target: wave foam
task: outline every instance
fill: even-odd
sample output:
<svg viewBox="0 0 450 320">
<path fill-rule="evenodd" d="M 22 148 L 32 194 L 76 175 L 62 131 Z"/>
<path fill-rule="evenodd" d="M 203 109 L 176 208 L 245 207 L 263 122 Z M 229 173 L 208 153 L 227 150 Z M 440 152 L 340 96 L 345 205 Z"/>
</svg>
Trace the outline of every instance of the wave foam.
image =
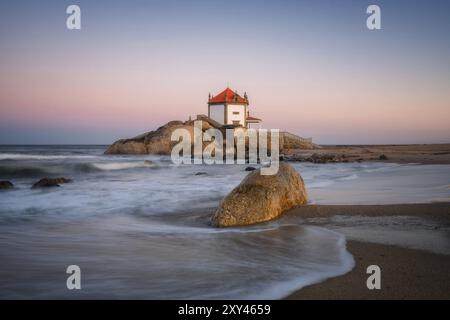
<svg viewBox="0 0 450 320">
<path fill-rule="evenodd" d="M 120 170 L 138 168 L 149 168 L 156 167 L 157 165 L 151 162 L 151 163 L 143 161 L 139 161 L 141 162 L 117 162 L 99 163 L 95 163 L 91 164 L 91 166 L 97 169 L 107 171 L 116 170 Z"/>
</svg>

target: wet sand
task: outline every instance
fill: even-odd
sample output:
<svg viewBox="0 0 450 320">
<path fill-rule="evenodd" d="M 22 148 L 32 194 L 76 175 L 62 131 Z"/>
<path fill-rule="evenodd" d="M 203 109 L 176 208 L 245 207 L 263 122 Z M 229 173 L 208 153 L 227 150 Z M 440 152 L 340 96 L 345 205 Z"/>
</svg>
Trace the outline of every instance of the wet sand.
<svg viewBox="0 0 450 320">
<path fill-rule="evenodd" d="M 372 205 L 308 205 L 300 206 L 289 211 L 285 214 L 296 215 L 306 218 L 321 217 L 329 217 L 337 215 L 349 215 L 372 216 L 415 216 L 431 218 L 440 222 L 450 224 L 450 202 L 437 202 L 435 203 L 413 204 Z"/>
<path fill-rule="evenodd" d="M 288 296 L 287 299 L 450 299 L 450 255 L 441 255 L 419 250 L 408 249 L 394 246 L 377 244 L 355 241 L 348 241 L 347 248 L 354 257 L 355 261 L 355 266 L 353 270 L 345 275 L 327 280 L 321 283 L 306 287 Z M 446 225 L 450 224 L 450 203 L 432 203 L 430 204 L 387 205 L 374 206 L 370 205 L 356 206 L 321 206 L 311 205 L 293 209 L 289 214 L 299 215 L 305 217 L 329 217 L 340 214 L 373 216 L 396 215 L 425 216 Z M 379 265 L 381 269 L 381 290 L 369 290 L 366 286 L 366 281 L 369 276 L 366 272 L 366 268 L 371 264 Z"/>
<path fill-rule="evenodd" d="M 355 268 L 346 275 L 330 279 L 318 284 L 306 287 L 290 295 L 286 299 L 450 299 L 450 256 L 440 255 L 422 251 L 377 244 L 349 241 L 346 246 L 355 258 Z M 369 276 L 366 272 L 366 267 L 375 264 L 381 268 L 381 290 L 368 290 L 365 282 Z"/>
</svg>

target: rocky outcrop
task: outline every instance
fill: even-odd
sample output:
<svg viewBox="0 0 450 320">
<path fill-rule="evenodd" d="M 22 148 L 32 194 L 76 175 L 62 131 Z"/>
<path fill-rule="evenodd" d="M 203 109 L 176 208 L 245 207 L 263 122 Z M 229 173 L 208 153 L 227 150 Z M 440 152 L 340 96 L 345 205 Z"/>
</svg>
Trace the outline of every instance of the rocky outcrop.
<svg viewBox="0 0 450 320">
<path fill-rule="evenodd" d="M 299 174 L 292 166 L 284 162 L 280 162 L 279 171 L 274 175 L 260 175 L 260 169 L 253 171 L 233 190 L 224 199 L 212 217 L 212 225 L 216 227 L 225 227 L 247 225 L 271 220 L 278 217 L 288 210 L 295 206 L 307 203 L 307 195 L 302 177 Z"/>
<path fill-rule="evenodd" d="M 13 183 L 12 183 L 9 181 L 0 181 L 0 190 L 10 189 L 14 187 Z"/>
<path fill-rule="evenodd" d="M 319 149 L 322 147 L 318 145 L 313 143 L 311 139 L 306 139 L 288 132 L 280 132 L 280 145 L 282 152 L 284 152 L 288 150 L 297 149 L 306 149 L 310 150 L 315 149 Z"/>
<path fill-rule="evenodd" d="M 193 141 L 194 124 L 194 120 L 184 121 L 171 121 L 154 131 L 145 133 L 130 139 L 122 139 L 115 142 L 105 151 L 105 154 L 155 154 L 170 155 L 173 146 L 177 144 L 177 141 L 171 141 L 171 136 L 173 131 L 179 128 L 187 129 L 191 135 L 191 141 Z M 315 149 L 320 147 L 314 144 L 309 140 L 285 132 L 280 133 L 280 150 L 285 151 L 291 149 Z M 199 115 L 197 120 L 202 120 L 202 132 L 212 128 L 220 129 L 225 138 L 225 127 L 204 115 Z M 269 151 L 271 147 L 270 132 L 268 138 L 268 147 Z M 204 148 L 208 143 L 205 142 L 203 145 Z M 248 144 L 248 137 L 245 142 Z"/>
<path fill-rule="evenodd" d="M 191 134 L 191 139 L 193 136 L 193 122 L 191 121 L 184 122 L 180 121 L 171 121 L 155 130 L 130 139 L 122 139 L 115 142 L 105 151 L 105 154 L 155 154 L 170 155 L 173 146 L 179 142 L 176 141 L 171 141 L 171 136 L 173 131 L 179 128 L 187 129 Z"/>
<path fill-rule="evenodd" d="M 319 154 L 320 153 L 315 153 L 313 154 L 308 156 L 300 155 L 295 154 L 287 156 L 288 155 L 284 155 L 284 159 L 288 161 L 309 162 L 320 164 L 331 163 L 347 162 L 354 161 L 358 161 L 358 158 L 349 158 L 344 154 L 339 154 L 341 155 L 323 153 Z"/>
<path fill-rule="evenodd" d="M 307 158 L 306 161 L 314 163 L 330 163 L 341 162 L 343 161 L 345 157 L 337 155 L 331 154 L 320 154 L 314 153 L 311 157 Z"/>
<path fill-rule="evenodd" d="M 113 143 L 105 152 L 105 154 L 147 154 L 147 149 L 143 141 L 138 141 L 131 139 L 122 139 Z"/>
<path fill-rule="evenodd" d="M 40 180 L 33 184 L 32 188 L 36 188 L 55 187 L 59 187 L 60 185 L 61 184 L 70 182 L 72 180 L 62 177 L 58 177 L 60 178 L 44 178 Z"/>
</svg>

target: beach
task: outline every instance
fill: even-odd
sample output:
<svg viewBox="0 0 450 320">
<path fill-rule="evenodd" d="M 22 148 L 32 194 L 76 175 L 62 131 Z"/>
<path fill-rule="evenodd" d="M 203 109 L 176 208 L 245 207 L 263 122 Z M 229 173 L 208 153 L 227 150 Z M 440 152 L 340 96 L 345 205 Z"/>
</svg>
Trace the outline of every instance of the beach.
<svg viewBox="0 0 450 320">
<path fill-rule="evenodd" d="M 307 299 L 349 298 L 362 299 L 376 297 L 408 298 L 427 297 L 448 298 L 448 260 L 450 256 L 449 190 L 450 166 L 440 162 L 428 164 L 369 161 L 321 164 L 296 161 L 288 162 L 303 177 L 308 195 L 309 204 L 291 210 L 278 219 L 254 225 L 228 228 L 212 228 L 211 217 L 223 198 L 247 176 L 246 165 L 195 165 L 175 166 L 167 155 L 103 155 L 106 146 L 70 146 L 0 146 L 0 175 L 15 186 L 0 192 L 0 254 L 3 258 L 0 274 L 0 297 L 7 299 L 249 299 Z M 382 272 L 382 289 L 376 292 L 365 289 L 366 274 L 364 269 L 370 264 L 380 265 Z M 65 286 L 67 265 L 79 265 L 83 271 L 82 290 L 69 292 Z M 71 181 L 54 188 L 31 188 L 37 181 L 45 177 L 65 177 Z"/>
<path fill-rule="evenodd" d="M 438 254 L 423 250 L 411 249 L 399 246 L 350 240 L 346 242 L 348 251 L 354 256 L 355 266 L 353 270 L 345 275 L 330 279 L 323 282 L 306 287 L 289 295 L 285 299 L 423 299 L 450 299 L 450 255 Z M 343 214 L 365 216 L 415 216 L 425 218 L 431 218 L 440 225 L 450 225 L 450 203 L 433 203 L 431 204 L 383 205 L 373 206 L 309 206 L 292 210 L 290 214 L 306 217 L 330 217 Z M 366 286 L 367 276 L 366 267 L 373 264 L 381 266 L 381 290 L 368 290 Z"/>
<path fill-rule="evenodd" d="M 285 298 L 295 300 L 318 299 L 409 299 L 450 299 L 450 276 L 448 271 L 450 267 L 450 257 L 448 256 L 434 254 L 424 251 L 408 249 L 392 246 L 354 241 L 347 242 L 347 248 L 354 257 L 356 265 L 354 269 L 345 275 L 330 279 L 318 284 L 309 286 L 291 294 Z M 381 267 L 381 290 L 367 290 L 366 281 L 369 276 L 366 272 L 366 267 L 375 264 Z"/>
<path fill-rule="evenodd" d="M 169 300 L 173 310 L 158 301 L 150 313 L 189 318 L 255 315 L 274 317 L 282 310 L 299 317 L 305 312 L 298 300 L 421 299 L 450 299 L 450 1 L 311 1 L 180 1 L 22 1 L 0 0 L 2 39 L 0 97 L 0 300 Z M 382 288 L 371 288 L 368 279 L 377 279 L 379 269 Z M 230 309 L 220 314 L 219 304 Z M 258 307 L 271 308 L 262 314 Z"/>
</svg>

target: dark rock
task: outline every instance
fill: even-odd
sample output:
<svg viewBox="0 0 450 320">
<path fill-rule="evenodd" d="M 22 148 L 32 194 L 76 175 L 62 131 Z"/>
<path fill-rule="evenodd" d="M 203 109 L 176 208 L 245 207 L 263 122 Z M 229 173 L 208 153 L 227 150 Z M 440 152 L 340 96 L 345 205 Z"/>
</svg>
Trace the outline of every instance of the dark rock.
<svg viewBox="0 0 450 320">
<path fill-rule="evenodd" d="M 338 161 L 335 155 L 331 154 L 319 154 L 315 153 L 310 157 L 305 160 L 315 163 L 321 163 L 321 164 L 325 163 L 334 162 L 338 162 Z"/>
<path fill-rule="evenodd" d="M 305 161 L 305 158 L 299 155 L 295 154 L 291 155 L 286 155 L 284 156 L 284 160 L 294 162 L 300 162 Z"/>
<path fill-rule="evenodd" d="M 251 166 L 247 167 L 246 166 L 245 171 L 252 171 L 256 170 L 256 168 Z"/>
<path fill-rule="evenodd" d="M 0 181 L 0 189 L 9 189 L 14 187 L 13 183 L 12 183 L 9 181 Z"/>
<path fill-rule="evenodd" d="M 385 155 L 383 154 L 379 156 L 379 160 L 388 160 L 388 157 Z"/>
<path fill-rule="evenodd" d="M 197 176 L 204 175 L 208 175 L 207 174 L 206 172 L 198 172 L 194 174 Z"/>
<path fill-rule="evenodd" d="M 32 188 L 51 187 L 59 187 L 60 185 L 61 184 L 71 182 L 71 180 L 63 177 L 58 177 L 60 178 L 44 178 L 40 180 L 33 184 Z"/>
</svg>

